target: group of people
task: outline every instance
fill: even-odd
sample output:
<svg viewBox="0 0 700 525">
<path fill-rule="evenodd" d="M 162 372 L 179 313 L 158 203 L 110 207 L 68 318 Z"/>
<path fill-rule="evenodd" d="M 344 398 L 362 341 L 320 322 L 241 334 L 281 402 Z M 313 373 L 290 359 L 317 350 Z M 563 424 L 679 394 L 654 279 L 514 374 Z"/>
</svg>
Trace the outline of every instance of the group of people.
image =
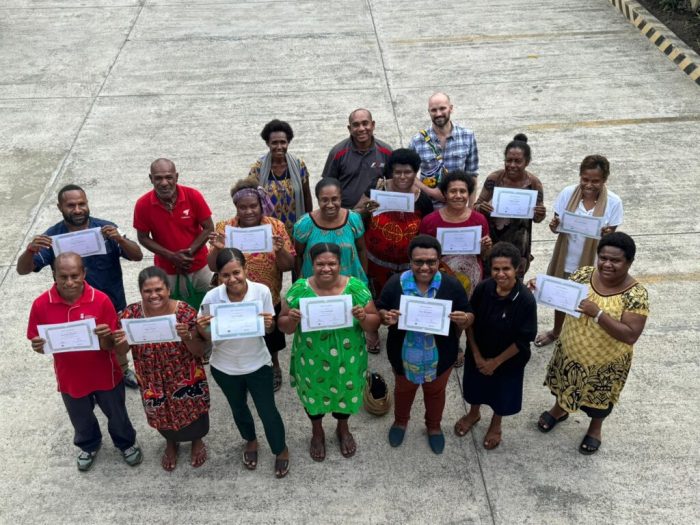
<svg viewBox="0 0 700 525">
<path fill-rule="evenodd" d="M 633 345 L 643 330 L 649 308 L 646 290 L 628 273 L 635 256 L 634 240 L 615 229 L 622 223 L 622 201 L 606 187 L 610 163 L 600 155 L 587 156 L 580 165 L 579 180 L 558 195 L 549 228 L 558 236 L 547 274 L 587 285 L 589 295 L 579 305 L 580 318 L 556 311 L 553 329 L 538 335 L 534 280 L 523 281 L 531 261 L 532 227 L 546 218 L 542 182 L 527 169 L 532 156 L 526 135 L 517 134 L 504 150 L 504 168 L 488 175 L 477 198 L 478 154 L 474 132 L 451 122 L 452 103 L 445 93 L 435 93 L 427 103 L 432 125 L 413 136 L 408 148 L 394 149 L 374 137 L 375 122 L 367 109 L 357 109 L 349 115 L 349 138 L 333 147 L 315 191 L 318 208 L 314 208 L 307 164 L 287 151 L 294 136 L 290 124 L 274 119 L 260 133 L 269 150 L 230 191 L 236 215 L 215 224 L 205 199 L 197 189 L 181 185 L 174 162 L 159 158 L 151 164 L 149 176 L 153 188 L 135 202 L 133 223 L 138 243 L 127 238 L 114 223 L 91 217 L 85 190 L 75 185 L 64 186 L 57 195 L 63 221 L 34 237 L 16 264 L 20 275 L 52 266 L 55 285 L 32 303 L 27 334 L 34 351 L 43 353 L 46 343 L 38 331 L 40 326 L 94 318 L 100 351 L 53 353 L 57 384 L 75 431 L 79 470 L 91 468 L 103 438 L 93 411 L 97 403 L 108 418 L 109 434 L 129 465 L 138 465 L 143 457 L 125 407 L 125 386 L 139 387 L 148 423 L 167 440 L 160 464 L 167 472 L 176 468 L 180 443 L 191 442 L 190 464 L 196 468 L 206 462 L 210 396 L 205 363 L 229 403 L 237 429 L 245 442 L 242 464 L 252 470 L 258 466 L 258 439 L 247 397 L 252 397 L 274 458 L 274 475 L 280 479 L 290 471 L 283 419 L 273 396 L 285 379 L 277 357 L 292 334 L 289 378 L 311 423 L 310 457 L 319 462 L 327 457 L 323 415 L 332 414 L 341 455 L 351 458 L 358 449 L 348 419 L 362 407 L 369 355 L 380 353 L 379 327 L 387 327 L 386 352 L 394 374 L 394 420 L 387 433 L 391 447 L 402 445 L 417 389 L 423 389 L 428 445 L 435 454 L 443 453 L 445 440 L 441 424 L 448 380 L 454 368 L 464 367 L 464 397 L 471 409 L 453 425 L 456 435 L 465 436 L 480 419 L 481 404 L 494 411 L 482 446 L 494 450 L 502 441 L 502 418 L 521 411 L 524 373 L 531 347 L 556 343 L 544 380 L 556 400 L 536 423 L 546 433 L 579 409 L 590 415 L 591 422 L 578 451 L 590 455 L 600 448 L 602 423 L 618 400 L 630 368 Z M 265 335 L 211 341 L 212 304 L 255 301 L 261 304 Z M 450 300 L 447 336 L 399 328 L 403 296 Z M 321 331 L 304 331 L 304 298 L 351 296 L 352 325 Z M 179 341 L 131 345 L 119 320 L 155 317 L 174 314 Z M 536 190 L 537 198 L 532 219 L 493 218 L 493 194 L 496 187 Z M 54 235 L 100 227 L 107 253 L 82 257 L 69 251 L 54 256 Z M 479 255 L 443 254 L 437 230 L 480 225 L 482 234 Z M 226 227 L 245 228 L 269 225 L 272 232 L 272 251 L 246 253 L 226 245 Z M 126 305 L 119 258 L 138 261 L 143 257 L 139 244 L 154 254 L 154 264 L 139 273 L 140 302 Z M 600 239 L 558 231 L 564 212 L 603 218 Z M 382 211 L 369 193 L 374 189 L 412 194 L 414 212 Z M 283 273 L 292 272 L 292 286 L 283 293 Z M 131 352 L 136 373 L 128 369 L 127 353 Z"/>
</svg>

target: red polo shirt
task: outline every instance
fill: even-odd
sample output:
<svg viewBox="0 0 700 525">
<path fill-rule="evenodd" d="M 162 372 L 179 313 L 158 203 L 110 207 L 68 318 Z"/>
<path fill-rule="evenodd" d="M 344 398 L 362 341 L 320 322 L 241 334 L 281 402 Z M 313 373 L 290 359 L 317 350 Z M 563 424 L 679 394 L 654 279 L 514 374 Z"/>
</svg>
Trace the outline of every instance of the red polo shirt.
<svg viewBox="0 0 700 525">
<path fill-rule="evenodd" d="M 154 190 L 140 197 L 136 203 L 134 210 L 133 226 L 137 231 L 150 233 L 153 239 L 162 246 L 173 252 L 189 248 L 194 240 L 198 237 L 203 230 L 201 223 L 212 216 L 211 210 L 200 192 L 193 188 L 177 185 L 177 200 L 171 212 L 158 198 Z M 207 257 L 208 251 L 205 243 L 195 255 L 190 271 L 194 272 L 204 267 L 207 263 Z M 155 255 L 154 264 L 172 275 L 177 273 L 175 267 L 161 256 Z"/>
<path fill-rule="evenodd" d="M 123 375 L 113 351 L 100 350 L 59 353 L 53 355 L 58 390 L 75 398 L 81 398 L 93 392 L 110 390 L 116 387 L 122 379 Z M 107 295 L 85 283 L 83 294 L 75 303 L 69 304 L 60 296 L 55 285 L 48 291 L 39 296 L 32 304 L 27 331 L 27 338 L 31 339 L 38 336 L 38 325 L 55 324 L 93 318 L 97 324 L 106 324 L 113 330 L 117 329 L 118 322 L 115 309 Z"/>
</svg>

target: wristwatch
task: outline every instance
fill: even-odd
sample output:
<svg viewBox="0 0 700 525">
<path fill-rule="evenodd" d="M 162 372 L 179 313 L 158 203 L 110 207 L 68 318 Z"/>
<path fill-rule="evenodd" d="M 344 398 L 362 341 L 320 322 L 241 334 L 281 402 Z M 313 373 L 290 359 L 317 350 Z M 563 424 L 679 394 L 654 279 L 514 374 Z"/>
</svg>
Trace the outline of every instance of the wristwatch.
<svg viewBox="0 0 700 525">
<path fill-rule="evenodd" d="M 599 320 L 603 313 L 605 313 L 603 309 L 599 309 L 598 313 L 597 313 L 593 319 L 593 320 L 597 325 L 599 322 Z"/>
</svg>

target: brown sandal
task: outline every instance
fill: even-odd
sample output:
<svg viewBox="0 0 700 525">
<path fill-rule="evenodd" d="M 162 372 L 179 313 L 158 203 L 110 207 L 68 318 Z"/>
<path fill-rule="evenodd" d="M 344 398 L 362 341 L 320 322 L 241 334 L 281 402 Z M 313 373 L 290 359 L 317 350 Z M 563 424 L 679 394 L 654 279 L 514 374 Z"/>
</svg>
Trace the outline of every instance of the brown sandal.
<svg viewBox="0 0 700 525">
<path fill-rule="evenodd" d="M 480 421 L 480 416 L 475 419 L 474 421 L 468 422 L 469 414 L 463 416 L 455 423 L 454 427 L 454 431 L 457 436 L 462 437 L 469 433 L 476 424 L 476 423 Z M 470 423 L 466 427 L 465 426 L 466 423 Z"/>
</svg>

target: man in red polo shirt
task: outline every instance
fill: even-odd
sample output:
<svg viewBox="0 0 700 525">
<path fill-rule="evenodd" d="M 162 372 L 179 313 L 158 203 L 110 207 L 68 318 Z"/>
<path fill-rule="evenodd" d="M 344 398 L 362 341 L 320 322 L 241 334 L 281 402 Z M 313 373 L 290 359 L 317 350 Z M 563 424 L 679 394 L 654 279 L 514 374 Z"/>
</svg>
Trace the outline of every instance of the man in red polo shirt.
<svg viewBox="0 0 700 525">
<path fill-rule="evenodd" d="M 151 164 L 149 177 L 154 189 L 139 198 L 135 205 L 133 225 L 137 232 L 138 242 L 147 249 L 155 254 L 154 263 L 168 274 L 171 290 L 175 290 L 177 274 L 188 275 L 197 291 L 207 291 L 210 287 L 212 274 L 207 265 L 207 253 L 206 242 L 210 233 L 214 231 L 211 211 L 200 192 L 192 188 L 177 184 L 179 175 L 173 162 L 169 159 L 159 158 Z M 180 285 L 181 292 L 186 292 L 185 285 L 182 279 Z"/>
<path fill-rule="evenodd" d="M 136 434 L 126 411 L 123 375 L 114 352 L 112 332 L 117 328 L 117 314 L 109 297 L 85 282 L 86 272 L 80 255 L 69 252 L 56 256 L 54 263 L 54 284 L 52 288 L 38 297 L 32 305 L 27 331 L 33 350 L 43 354 L 46 342 L 39 334 L 38 326 L 90 319 L 95 319 L 96 326 L 95 333 L 98 337 L 101 351 L 66 351 L 53 354 L 55 372 L 59 390 L 74 428 L 74 444 L 82 450 L 77 459 L 78 469 L 82 471 L 90 470 L 103 440 L 99 425 L 94 413 L 94 407 L 97 403 L 108 419 L 108 430 L 115 446 L 121 450 L 124 460 L 132 467 L 142 462 L 142 454 L 136 439 Z"/>
</svg>

